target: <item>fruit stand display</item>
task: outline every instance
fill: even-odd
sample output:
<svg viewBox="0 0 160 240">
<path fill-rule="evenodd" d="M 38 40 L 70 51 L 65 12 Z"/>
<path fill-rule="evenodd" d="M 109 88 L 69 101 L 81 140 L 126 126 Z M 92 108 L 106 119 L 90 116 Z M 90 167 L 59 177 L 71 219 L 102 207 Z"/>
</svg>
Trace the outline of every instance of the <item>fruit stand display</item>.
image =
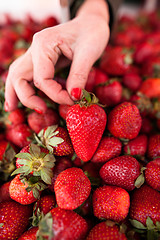
<svg viewBox="0 0 160 240">
<path fill-rule="evenodd" d="M 89 74 L 87 83 L 82 98 L 72 106 L 60 105 L 53 102 L 39 90 L 36 89 L 38 95 L 42 97 L 47 103 L 47 111 L 42 114 L 27 108 L 20 103 L 13 112 L 4 112 L 4 97 L 5 83 L 10 63 L 25 52 L 30 44 L 34 33 L 44 28 L 58 24 L 56 18 L 48 17 L 39 23 L 29 16 L 26 22 L 14 20 L 7 14 L 5 23 L 0 25 L 0 240 L 11 240 L 41 239 L 56 240 L 98 240 L 111 239 L 115 240 L 160 239 L 160 122 L 160 30 L 159 11 L 148 13 L 143 12 L 132 18 L 124 15 L 119 18 L 109 42 L 101 57 L 92 68 Z M 69 70 L 69 66 L 55 72 L 55 78 L 64 88 Z"/>
</svg>

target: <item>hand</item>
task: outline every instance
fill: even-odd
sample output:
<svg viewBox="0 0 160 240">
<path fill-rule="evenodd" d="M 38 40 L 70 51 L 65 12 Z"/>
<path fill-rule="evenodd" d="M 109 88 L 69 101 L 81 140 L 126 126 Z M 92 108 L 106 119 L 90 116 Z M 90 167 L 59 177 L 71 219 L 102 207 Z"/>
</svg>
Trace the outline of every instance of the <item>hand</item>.
<svg viewBox="0 0 160 240">
<path fill-rule="evenodd" d="M 77 88 L 83 89 L 85 86 L 89 72 L 93 64 L 101 55 L 108 41 L 109 35 L 109 29 L 108 25 L 104 19 L 98 16 L 93 15 L 91 16 L 84 16 L 83 14 L 64 24 L 57 25 L 57 26 L 45 29 L 35 34 L 31 45 L 24 55 L 19 58 L 11 64 L 6 82 L 5 99 L 5 107 L 6 111 L 13 111 L 17 106 L 18 100 L 20 100 L 24 106 L 32 109 L 36 109 L 44 113 L 46 109 L 46 103 L 39 97 L 35 95 L 34 85 L 46 94 L 49 98 L 58 103 L 72 105 L 73 101 L 71 94 L 72 89 Z M 66 84 L 66 90 L 62 89 L 61 85 L 54 80 L 54 74 L 57 61 L 62 54 L 67 58 L 72 61 L 69 75 Z"/>
</svg>

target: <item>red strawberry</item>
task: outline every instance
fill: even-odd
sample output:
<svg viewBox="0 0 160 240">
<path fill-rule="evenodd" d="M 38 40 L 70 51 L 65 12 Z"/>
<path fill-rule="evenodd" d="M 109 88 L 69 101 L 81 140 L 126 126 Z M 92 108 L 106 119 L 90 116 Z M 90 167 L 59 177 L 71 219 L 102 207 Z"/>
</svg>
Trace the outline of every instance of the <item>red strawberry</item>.
<svg viewBox="0 0 160 240">
<path fill-rule="evenodd" d="M 92 228 L 87 237 L 86 240 L 105 240 L 109 239 L 120 240 L 127 240 L 127 237 L 125 235 L 114 222 L 110 221 L 104 221 L 99 223 L 98 223 Z"/>
<path fill-rule="evenodd" d="M 88 197 L 90 193 L 91 189 L 91 185 L 90 181 L 83 171 L 79 168 L 72 167 L 65 170 L 60 173 L 56 179 L 54 187 L 55 194 L 58 206 L 62 208 L 71 210 L 75 209 L 81 205 Z"/>
<path fill-rule="evenodd" d="M 73 148 L 70 137 L 66 128 L 62 127 L 58 127 L 57 125 L 53 125 L 41 130 L 38 135 L 39 139 L 41 144 L 46 147 L 49 151 L 54 153 L 54 155 L 59 156 L 61 156 L 72 155 L 74 151 Z"/>
<path fill-rule="evenodd" d="M 125 74 L 130 67 L 133 61 L 132 54 L 133 54 L 131 50 L 132 49 L 122 47 L 120 46 L 112 46 L 107 47 L 102 56 L 100 62 L 100 69 L 101 69 L 108 74 L 114 76 L 121 76 Z"/>
<path fill-rule="evenodd" d="M 139 88 L 142 82 L 142 79 L 139 74 L 135 73 L 127 73 L 123 76 L 122 81 L 122 83 L 128 88 L 133 91 L 137 91 Z"/>
<path fill-rule="evenodd" d="M 104 82 L 97 85 L 96 85 L 95 89 L 95 93 L 100 102 L 101 103 L 108 106 L 114 106 L 120 103 L 122 95 L 122 86 L 120 82 L 115 78 L 116 79 L 112 78 Z"/>
<path fill-rule="evenodd" d="M 87 96 L 88 97 L 84 96 L 79 104 L 76 104 L 70 107 L 70 109 L 68 110 L 66 119 L 67 127 L 74 149 L 77 155 L 81 160 L 85 161 L 89 161 L 92 157 L 96 150 L 103 134 L 106 125 L 107 117 L 105 112 L 101 107 L 94 103 L 92 103 L 92 101 L 96 102 L 95 98 L 91 100 L 90 96 L 85 92 L 83 93 L 87 95 Z M 86 101 L 86 98 L 88 98 L 88 101 Z"/>
<path fill-rule="evenodd" d="M 123 149 L 124 153 L 129 155 L 136 156 L 141 159 L 143 158 L 146 153 L 147 149 L 147 147 L 148 139 L 146 135 L 142 134 L 139 135 L 135 138 L 131 140 L 127 143 L 125 145 Z"/>
<path fill-rule="evenodd" d="M 6 135 L 6 139 L 20 148 L 22 148 L 27 145 L 30 144 L 33 137 L 33 133 L 29 126 L 27 124 L 23 123 L 21 124 L 19 124 L 15 126 L 10 129 L 7 129 L 5 135 Z"/>
<path fill-rule="evenodd" d="M 155 57 L 151 57 L 145 61 L 142 65 L 141 71 L 141 75 L 146 78 L 150 78 L 159 77 L 160 75 L 160 57 L 158 56 L 153 56 Z"/>
<path fill-rule="evenodd" d="M 27 205 L 32 203 L 36 201 L 40 196 L 41 191 L 45 188 L 45 185 L 42 183 L 36 182 L 34 181 L 38 179 L 35 177 L 34 179 L 33 175 L 27 182 L 27 179 L 23 178 L 24 179 L 20 179 L 20 174 L 18 174 L 11 182 L 9 188 L 10 197 L 17 202 L 21 203 L 19 204 Z"/>
<path fill-rule="evenodd" d="M 133 190 L 135 187 L 135 183 L 136 179 L 140 176 L 141 172 L 140 165 L 138 161 L 134 158 L 130 156 L 119 156 L 119 157 L 112 159 L 103 165 L 101 169 L 100 170 L 100 176 L 103 180 L 105 183 L 105 184 L 118 186 L 125 189 L 129 191 Z"/>
<path fill-rule="evenodd" d="M 56 157 L 56 160 L 55 165 L 53 169 L 53 176 L 51 180 L 51 185 L 49 185 L 49 189 L 52 191 L 54 191 L 54 187 L 55 181 L 57 177 L 60 173 L 61 172 L 68 168 L 72 167 L 72 161 L 67 157 Z"/>
<path fill-rule="evenodd" d="M 145 177 L 146 183 L 156 190 L 159 191 L 160 191 L 160 173 L 159 175 L 160 171 L 160 158 L 156 158 L 155 160 L 149 162 L 146 166 L 145 173 Z"/>
<path fill-rule="evenodd" d="M 152 160 L 155 158 L 160 156 L 160 134 L 154 134 L 156 135 L 152 135 L 149 137 L 148 144 L 148 157 Z"/>
<path fill-rule="evenodd" d="M 112 137 L 103 136 L 101 140 L 99 145 L 96 151 L 91 160 L 94 163 L 102 163 L 106 162 L 111 159 L 120 155 L 122 147 L 122 143 L 121 142 L 118 138 Z"/>
<path fill-rule="evenodd" d="M 137 46 L 133 56 L 134 57 L 134 61 L 138 64 L 144 64 L 142 63 L 150 57 L 153 56 L 153 49 L 154 47 L 152 43 L 147 41 L 144 41 Z"/>
<path fill-rule="evenodd" d="M 49 213 L 45 215 L 44 219 L 40 222 L 39 227 L 38 236 L 40 236 L 44 238 L 45 239 L 58 240 L 62 239 L 65 240 L 69 239 L 76 240 L 85 239 L 86 235 L 88 231 L 88 225 L 85 219 L 76 213 L 76 212 L 69 210 L 62 209 L 58 207 L 57 208 L 53 208 Z M 46 234 L 46 229 L 50 230 Z"/>
<path fill-rule="evenodd" d="M 37 112 L 33 112 L 28 115 L 28 123 L 30 127 L 35 133 L 39 133 L 39 131 L 46 127 L 53 125 L 59 124 L 59 117 L 56 111 L 50 108 L 47 108 L 46 112 L 42 114 L 41 114 Z"/>
<path fill-rule="evenodd" d="M 30 173 L 31 174 L 38 177 L 44 182 L 47 184 L 51 184 L 51 179 L 53 176 L 53 168 L 55 163 L 55 159 L 53 154 L 49 153 L 49 152 L 46 148 L 40 147 L 34 144 L 30 144 L 20 150 L 22 151 L 15 156 L 17 157 L 16 164 L 17 168 L 12 174 L 12 175 L 21 173 L 22 174 L 27 177 Z"/>
<path fill-rule="evenodd" d="M 55 197 L 52 193 L 52 195 L 47 195 L 41 196 L 41 197 L 34 205 L 34 209 L 37 213 L 37 210 L 41 212 L 39 213 L 43 213 L 44 215 L 48 213 L 50 210 L 54 208 L 56 203 Z"/>
<path fill-rule="evenodd" d="M 3 123 L 5 126 L 5 127 L 9 128 L 25 122 L 25 113 L 23 109 L 19 108 L 16 109 L 10 112 L 5 113 L 5 114 L 1 119 L 0 121 L 3 121 Z"/>
<path fill-rule="evenodd" d="M 22 233 L 26 230 L 29 223 L 29 218 L 31 217 L 32 213 L 32 208 L 30 205 L 26 206 L 20 204 L 14 201 L 7 201 L 0 203 L 0 239 L 3 240 L 9 240 L 16 239 L 21 236 Z"/>
<path fill-rule="evenodd" d="M 130 213 L 130 218 L 136 220 L 140 222 L 145 226 L 146 226 L 146 221 L 148 217 L 152 219 L 153 223 L 155 224 L 160 221 L 160 210 L 159 212 L 160 206 L 160 193 L 154 189 L 147 185 L 144 185 L 139 188 L 140 189 L 135 189 L 135 190 L 131 198 Z"/>
<path fill-rule="evenodd" d="M 0 202 L 7 201 L 11 200 L 9 192 L 10 181 L 8 182 L 3 183 L 0 187 Z"/>
<path fill-rule="evenodd" d="M 36 233 L 37 235 L 38 227 L 32 227 L 30 228 L 21 235 L 18 239 L 19 240 L 36 240 L 37 238 Z"/>
<path fill-rule="evenodd" d="M 153 130 L 153 125 L 151 119 L 150 119 L 147 117 L 142 117 L 142 124 L 140 132 L 143 134 L 147 134 L 148 135 L 149 133 L 150 135 Z"/>
<path fill-rule="evenodd" d="M 159 97 L 160 95 L 160 78 L 149 78 L 144 81 L 143 82 L 141 85 L 140 89 L 139 90 L 143 95 L 144 93 L 147 97 L 151 98 L 155 97 Z"/>
<path fill-rule="evenodd" d="M 93 206 L 93 211 L 95 216 L 100 219 L 102 218 L 105 219 L 109 219 L 114 221 L 119 222 L 125 219 L 128 214 L 130 205 L 130 199 L 129 195 L 127 191 L 119 187 L 115 186 L 103 186 L 96 189 L 93 194 L 93 200 L 92 198 Z"/>
<path fill-rule="evenodd" d="M 140 131 L 142 119 L 139 112 L 138 108 L 133 104 L 129 102 L 124 102 L 114 107 L 114 109 L 109 113 L 108 120 L 108 129 L 113 135 L 114 136 L 118 138 L 132 139 L 136 137 Z"/>
</svg>

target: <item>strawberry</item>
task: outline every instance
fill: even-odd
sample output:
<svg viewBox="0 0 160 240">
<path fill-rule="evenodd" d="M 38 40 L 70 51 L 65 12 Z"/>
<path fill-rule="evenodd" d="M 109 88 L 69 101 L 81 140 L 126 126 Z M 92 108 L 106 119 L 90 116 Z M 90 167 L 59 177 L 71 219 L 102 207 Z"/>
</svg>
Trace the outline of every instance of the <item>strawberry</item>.
<svg viewBox="0 0 160 240">
<path fill-rule="evenodd" d="M 0 187 L 0 202 L 7 201 L 11 200 L 9 192 L 10 181 L 3 183 Z"/>
<path fill-rule="evenodd" d="M 160 96 L 160 78 L 149 78 L 144 81 L 143 82 L 141 85 L 141 86 L 139 90 L 142 94 L 145 94 L 148 98 L 152 98 Z"/>
<path fill-rule="evenodd" d="M 130 205 L 130 198 L 128 193 L 126 190 L 116 186 L 106 186 L 108 185 L 97 188 L 93 193 L 93 200 L 92 198 L 93 206 L 93 211 L 95 216 L 100 219 L 102 218 L 105 219 L 109 219 L 114 221 L 119 222 L 125 219 L 128 214 Z"/>
<path fill-rule="evenodd" d="M 100 102 L 101 103 L 108 106 L 114 106 L 120 103 L 122 95 L 122 86 L 118 79 L 111 78 L 106 81 L 99 84 L 95 86 L 95 93 Z"/>
<path fill-rule="evenodd" d="M 145 171 L 145 177 L 146 183 L 154 189 L 158 191 L 160 191 L 160 173 L 159 175 L 160 169 L 160 158 L 156 158 L 155 160 L 151 161 L 148 163 L 147 163 Z"/>
<path fill-rule="evenodd" d="M 43 183 L 38 181 L 37 177 L 34 177 L 32 176 L 28 179 L 25 178 L 21 179 L 20 174 L 17 174 L 11 181 L 9 188 L 9 193 L 11 198 L 17 202 L 18 202 L 21 204 L 26 205 L 30 204 L 34 202 L 40 197 L 41 191 L 45 189 L 46 186 Z"/>
<path fill-rule="evenodd" d="M 22 148 L 27 145 L 31 143 L 33 137 L 33 133 L 29 126 L 27 124 L 23 123 L 22 123 L 20 124 L 19 124 L 15 126 L 14 126 L 10 129 L 11 128 L 7 129 L 6 130 L 5 135 L 7 140 L 16 145 L 17 147 Z"/>
<path fill-rule="evenodd" d="M 1 121 L 3 121 L 4 126 L 8 128 L 12 127 L 25 122 L 25 114 L 24 109 L 20 108 L 18 108 L 10 112 L 5 113 L 3 117 L 0 120 Z"/>
<path fill-rule="evenodd" d="M 43 129 L 39 132 L 38 137 L 37 139 L 39 143 L 46 147 L 49 151 L 54 153 L 54 155 L 59 156 L 61 156 L 72 155 L 74 151 L 73 148 L 70 137 L 66 128 L 62 127 L 58 127 L 58 125 L 53 125 Z"/>
<path fill-rule="evenodd" d="M 69 133 L 73 146 L 74 149 L 78 157 L 85 162 L 90 160 L 95 152 L 97 148 L 102 136 L 105 129 L 106 124 L 107 120 L 107 116 L 105 112 L 101 107 L 96 104 L 97 100 L 95 99 L 95 95 L 92 100 L 91 97 L 86 91 L 83 91 L 84 95 L 79 103 L 72 106 L 70 108 L 67 113 L 66 122 Z"/>
<path fill-rule="evenodd" d="M 142 119 L 138 109 L 135 105 L 129 102 L 124 102 L 114 107 L 114 109 L 109 113 L 108 118 L 108 129 L 112 135 L 118 138 L 131 139 L 136 138 L 140 130 L 141 126 Z"/>
<path fill-rule="evenodd" d="M 75 209 L 81 205 L 88 197 L 90 193 L 91 189 L 91 184 L 89 179 L 88 178 L 80 168 L 73 167 L 65 170 L 60 173 L 56 179 L 54 186 L 54 189 L 57 203 L 60 208 L 72 210 Z"/>
<path fill-rule="evenodd" d="M 155 158 L 160 156 L 160 134 L 153 134 L 155 135 L 151 135 L 149 138 L 148 143 L 148 150 L 147 152 L 149 159 L 153 160 Z"/>
<path fill-rule="evenodd" d="M 147 117 L 142 117 L 142 124 L 141 128 L 140 133 L 150 135 L 153 130 L 153 124 L 151 120 L 152 119 L 150 119 Z"/>
<path fill-rule="evenodd" d="M 53 176 L 51 180 L 51 185 L 49 185 L 49 189 L 53 192 L 54 191 L 54 187 L 55 181 L 57 177 L 60 173 L 61 172 L 68 168 L 72 167 L 73 166 L 72 162 L 69 158 L 65 156 L 66 157 L 56 157 L 56 160 L 55 165 L 53 169 Z"/>
<path fill-rule="evenodd" d="M 121 142 L 118 138 L 114 137 L 110 136 L 112 137 L 103 136 L 101 140 L 98 147 L 91 160 L 91 162 L 96 163 L 104 163 L 111 159 L 120 155 L 122 147 L 122 143 Z"/>
<path fill-rule="evenodd" d="M 135 73 L 131 73 L 133 72 L 129 73 L 126 73 L 122 78 L 122 82 L 124 85 L 125 86 L 131 90 L 133 91 L 137 91 L 139 88 L 142 82 L 142 79 L 139 74 Z"/>
<path fill-rule="evenodd" d="M 153 221 L 153 224 L 155 224 L 160 221 L 160 211 L 159 213 L 160 205 L 160 200 L 159 202 L 160 197 L 160 193 L 154 189 L 147 185 L 144 185 L 139 188 L 140 189 L 135 189 L 135 190 L 131 198 L 130 213 L 130 218 L 136 220 L 140 222 L 145 226 L 146 226 L 146 222 L 148 217 Z"/>
<path fill-rule="evenodd" d="M 100 69 L 101 69 L 108 74 L 112 76 L 121 76 L 125 74 L 130 67 L 130 66 L 133 62 L 132 54 L 133 56 L 133 54 L 130 48 L 126 48 L 119 46 L 110 46 L 108 47 L 107 47 L 102 56 L 100 62 Z"/>
<path fill-rule="evenodd" d="M 140 165 L 138 161 L 134 158 L 130 156 L 127 156 L 123 155 L 125 156 L 120 156 L 116 158 L 112 159 L 103 165 L 100 170 L 100 176 L 103 180 L 105 183 L 105 184 L 118 186 L 127 190 L 128 191 L 130 191 L 134 189 L 136 184 L 135 183 L 136 179 L 140 176 L 141 172 Z"/>
<path fill-rule="evenodd" d="M 146 78 L 150 78 L 159 77 L 160 75 L 160 57 L 158 56 L 154 56 L 152 57 L 151 57 L 144 62 L 141 69 L 141 75 Z"/>
<path fill-rule="evenodd" d="M 139 134 L 137 137 L 131 140 L 127 143 L 125 144 L 123 148 L 124 154 L 126 154 L 130 155 L 135 156 L 141 159 L 145 156 L 147 149 L 148 138 L 147 137 L 145 134 Z"/>
<path fill-rule="evenodd" d="M 28 119 L 27 117 L 29 127 L 36 133 L 39 133 L 39 131 L 46 127 L 53 125 L 59 124 L 59 117 L 56 111 L 50 108 L 47 108 L 46 112 L 42 114 L 41 114 L 37 112 L 32 112 L 28 115 Z"/>
<path fill-rule="evenodd" d="M 41 236 L 40 240 L 43 236 L 43 239 L 58 240 L 62 239 L 65 240 L 69 239 L 76 240 L 85 239 L 86 235 L 88 231 L 88 225 L 85 219 L 72 210 L 67 210 L 58 207 L 54 208 L 47 214 L 45 216 L 41 221 L 39 225 L 38 235 L 37 237 Z"/>
<path fill-rule="evenodd" d="M 127 240 L 127 238 L 124 233 L 120 230 L 119 226 L 115 223 L 111 221 L 107 220 L 108 221 L 103 221 L 99 223 L 98 223 L 92 228 L 87 237 L 86 240 L 105 240 L 109 239 L 120 240 Z"/>
<path fill-rule="evenodd" d="M 40 147 L 34 144 L 30 144 L 20 150 L 22 151 L 15 156 L 17 157 L 16 164 L 17 168 L 12 174 L 12 175 L 17 174 L 22 174 L 25 176 L 29 176 L 27 175 L 31 174 L 38 177 L 42 180 L 47 184 L 51 184 L 51 179 L 53 176 L 53 168 L 55 164 L 55 158 L 53 154 L 49 153 L 49 152 L 46 148 Z"/>
<path fill-rule="evenodd" d="M 19 240 L 36 240 L 37 238 L 36 233 L 37 235 L 38 227 L 32 227 L 30 228 L 21 235 L 18 239 Z"/>
<path fill-rule="evenodd" d="M 30 205 L 26 206 L 20 204 L 14 201 L 7 201 L 0 203 L 0 239 L 3 240 L 11 240 L 16 239 L 21 236 L 24 231 L 26 230 L 29 223 L 29 218 L 31 217 L 32 213 L 32 208 Z"/>
<path fill-rule="evenodd" d="M 144 64 L 142 63 L 150 57 L 153 56 L 153 49 L 154 47 L 152 43 L 148 41 L 144 41 L 140 43 L 137 46 L 135 51 L 133 55 L 134 61 L 138 64 Z"/>
</svg>

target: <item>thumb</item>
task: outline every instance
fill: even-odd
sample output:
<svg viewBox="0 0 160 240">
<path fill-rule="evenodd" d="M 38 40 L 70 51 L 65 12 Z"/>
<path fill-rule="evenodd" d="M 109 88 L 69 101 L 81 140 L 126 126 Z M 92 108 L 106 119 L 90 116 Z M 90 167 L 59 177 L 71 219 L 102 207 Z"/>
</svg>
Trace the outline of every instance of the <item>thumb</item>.
<svg viewBox="0 0 160 240">
<path fill-rule="evenodd" d="M 80 90 L 84 89 L 88 78 L 88 75 L 94 63 L 97 59 L 92 55 L 94 54 L 90 54 L 86 51 L 81 50 L 75 54 L 74 55 L 69 74 L 66 85 L 68 93 L 74 101 L 80 99 L 82 91 Z M 85 52 L 85 56 L 84 54 Z"/>
</svg>

